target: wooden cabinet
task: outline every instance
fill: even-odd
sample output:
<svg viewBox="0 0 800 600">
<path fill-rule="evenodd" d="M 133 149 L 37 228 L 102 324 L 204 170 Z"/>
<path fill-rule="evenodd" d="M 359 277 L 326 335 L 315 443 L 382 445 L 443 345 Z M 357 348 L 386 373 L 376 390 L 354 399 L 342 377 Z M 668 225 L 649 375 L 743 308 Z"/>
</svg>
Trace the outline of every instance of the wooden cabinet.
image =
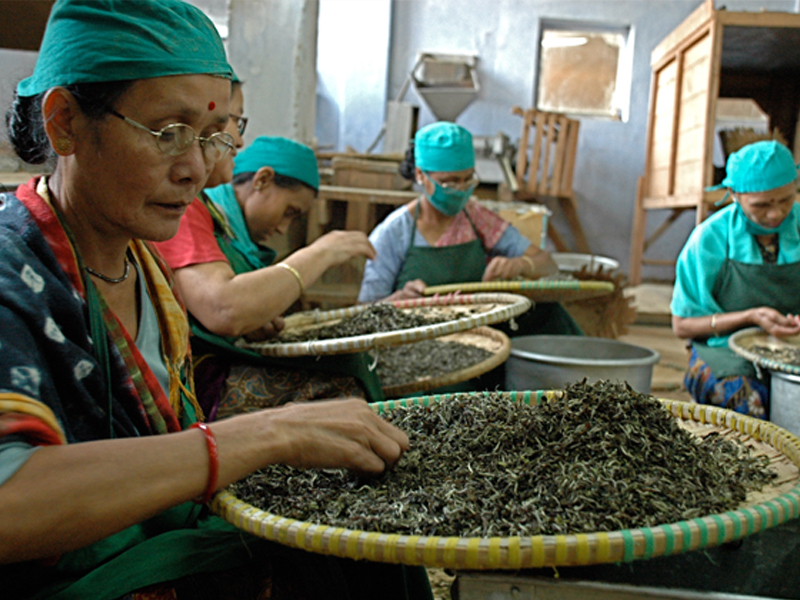
<svg viewBox="0 0 800 600">
<path fill-rule="evenodd" d="M 777 128 L 792 149 L 794 144 L 800 106 L 800 14 L 769 12 L 735 12 L 715 10 L 713 0 L 706 0 L 655 48 L 651 55 L 652 78 L 647 137 L 645 171 L 638 184 L 633 226 L 629 278 L 631 285 L 640 284 L 642 264 L 674 265 L 675 256 L 664 259 L 646 258 L 645 254 L 651 244 L 667 230 L 685 210 L 696 210 L 696 223 L 702 222 L 724 192 L 705 192 L 704 188 L 719 182 L 712 163 L 717 103 L 718 98 L 753 98 L 770 118 L 770 128 Z M 655 210 L 672 211 L 648 237 L 646 233 L 647 212 Z"/>
</svg>

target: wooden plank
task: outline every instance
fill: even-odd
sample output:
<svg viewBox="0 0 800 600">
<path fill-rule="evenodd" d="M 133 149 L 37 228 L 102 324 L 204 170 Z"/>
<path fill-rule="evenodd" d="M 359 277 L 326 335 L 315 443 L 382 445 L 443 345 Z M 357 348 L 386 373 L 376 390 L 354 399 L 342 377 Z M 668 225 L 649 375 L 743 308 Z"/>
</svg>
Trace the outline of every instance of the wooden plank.
<svg viewBox="0 0 800 600">
<path fill-rule="evenodd" d="M 545 118 L 541 120 L 537 128 L 542 127 L 546 128 L 546 135 L 544 138 L 544 152 L 541 165 L 538 190 L 538 194 L 554 196 L 555 194 L 551 191 L 552 175 L 552 166 L 551 162 L 554 152 L 556 132 L 556 123 L 557 115 L 554 113 L 548 113 Z M 542 115 L 540 112 L 540 120 Z"/>
<path fill-rule="evenodd" d="M 564 194 L 572 196 L 574 192 L 573 188 L 574 172 L 576 160 L 577 147 L 580 124 L 580 120 L 570 120 L 567 144 L 567 148 L 565 158 L 565 165 L 564 169 L 562 187 Z"/>
<path fill-rule="evenodd" d="M 371 205 L 363 202 L 347 202 L 346 222 L 345 227 L 347 231 L 361 231 L 369 235 L 371 230 L 369 217 Z"/>
<path fill-rule="evenodd" d="M 656 66 L 666 57 L 671 56 L 686 39 L 690 38 L 708 24 L 709 20 L 714 16 L 713 0 L 706 0 L 677 27 L 659 43 L 651 53 L 651 66 Z"/>
<path fill-rule="evenodd" d="M 702 157 L 696 160 L 680 163 L 678 169 L 673 194 L 678 195 L 696 193 L 697 197 L 701 197 L 703 188 L 702 181 L 704 167 Z"/>
<path fill-rule="evenodd" d="M 554 120 L 554 125 L 558 128 L 555 142 L 553 167 L 550 179 L 550 194 L 559 197 L 568 194 L 564 188 L 564 164 L 566 152 L 570 125 L 569 120 L 565 115 L 558 115 Z"/>
<path fill-rule="evenodd" d="M 647 196 L 667 196 L 669 187 L 669 176 L 670 172 L 668 167 L 667 167 L 656 170 L 651 170 L 648 175 L 648 187 L 646 193 Z"/>
<path fill-rule="evenodd" d="M 675 177 L 676 173 L 675 168 L 678 134 L 678 130 L 681 117 L 681 101 L 683 80 L 684 60 L 684 54 L 681 52 L 676 55 L 676 83 L 674 87 L 673 102 L 673 113 L 672 126 L 670 134 L 670 155 L 668 165 L 668 172 L 667 193 L 670 194 L 674 193 Z"/>
<path fill-rule="evenodd" d="M 652 166 L 655 168 L 668 168 L 670 162 L 670 158 L 672 150 L 672 147 L 668 140 L 665 140 L 653 146 L 653 155 Z"/>
<path fill-rule="evenodd" d="M 536 111 L 532 111 L 531 127 L 533 128 L 533 146 L 526 188 L 529 192 L 538 193 L 538 183 L 540 167 L 540 162 L 543 134 L 543 116 Z"/>
<path fill-rule="evenodd" d="M 636 195 L 635 199 L 629 267 L 629 274 L 628 278 L 630 286 L 638 286 L 641 282 L 641 270 L 644 248 L 646 228 L 646 212 L 643 205 L 643 196 L 645 179 L 644 176 L 637 178 Z"/>
<path fill-rule="evenodd" d="M 796 13 L 784 12 L 738 12 L 716 11 L 715 18 L 722 27 L 729 26 L 763 27 L 792 28 L 800 27 L 800 15 Z"/>
<path fill-rule="evenodd" d="M 706 137 L 703 147 L 703 163 L 705 169 L 701 183 L 701 189 L 712 184 L 714 176 L 714 168 L 712 161 L 716 121 L 717 99 L 719 94 L 722 54 L 723 34 L 721 21 L 717 20 L 716 25 L 712 33 L 711 47 L 712 51 L 712 59 L 710 63 L 707 86 L 708 94 L 705 130 Z M 698 224 L 705 218 L 706 214 L 705 206 L 699 201 L 697 215 Z"/>
<path fill-rule="evenodd" d="M 323 235 L 324 227 L 327 222 L 324 216 L 327 212 L 327 202 L 318 198 L 312 202 L 307 218 L 306 245 L 310 244 Z"/>
<path fill-rule="evenodd" d="M 687 194 L 655 197 L 653 196 L 647 196 L 643 198 L 643 205 L 647 210 L 679 208 L 683 207 L 688 208 L 693 208 L 697 206 L 698 198 L 702 198 L 702 193 Z"/>
<path fill-rule="evenodd" d="M 701 162 L 703 158 L 702 148 L 704 141 L 704 129 L 700 127 L 695 127 L 681 132 L 678 141 L 677 150 L 675 156 L 675 165 L 696 160 Z"/>
<path fill-rule="evenodd" d="M 342 187 L 321 185 L 319 191 L 318 200 L 335 200 L 370 203 L 374 204 L 401 205 L 417 198 L 419 194 L 412 191 L 388 190 L 383 190 L 364 188 Z"/>
</svg>

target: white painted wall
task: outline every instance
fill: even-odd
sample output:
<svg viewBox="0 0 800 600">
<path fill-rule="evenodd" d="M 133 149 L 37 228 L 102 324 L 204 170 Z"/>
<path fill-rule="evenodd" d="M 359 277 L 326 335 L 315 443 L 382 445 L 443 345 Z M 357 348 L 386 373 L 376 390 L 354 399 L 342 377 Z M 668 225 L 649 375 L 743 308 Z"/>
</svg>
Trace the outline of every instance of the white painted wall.
<svg viewBox="0 0 800 600">
<path fill-rule="evenodd" d="M 392 0 L 320 0 L 317 66 L 318 72 L 316 133 L 320 148 L 341 150 L 349 146 L 363 152 L 370 146 L 379 132 L 383 122 L 388 78 Z"/>
</svg>

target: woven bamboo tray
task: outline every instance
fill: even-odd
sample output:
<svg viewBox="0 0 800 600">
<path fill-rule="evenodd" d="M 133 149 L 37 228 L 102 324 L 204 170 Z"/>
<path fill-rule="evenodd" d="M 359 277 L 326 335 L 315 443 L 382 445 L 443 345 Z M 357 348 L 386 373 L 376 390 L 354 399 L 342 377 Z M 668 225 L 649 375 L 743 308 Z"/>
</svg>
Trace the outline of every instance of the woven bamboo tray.
<svg viewBox="0 0 800 600">
<path fill-rule="evenodd" d="M 382 387 L 384 395 L 388 398 L 423 392 L 437 388 L 463 382 L 488 372 L 506 361 L 510 355 L 511 345 L 510 339 L 503 332 L 487 327 L 480 327 L 475 329 L 437 338 L 443 342 L 451 341 L 482 348 L 493 353 L 489 358 L 463 369 L 436 377 L 426 377 L 408 383 Z M 380 353 L 376 358 L 380 361 Z"/>
<path fill-rule="evenodd" d="M 731 335 L 728 341 L 729 348 L 738 355 L 752 362 L 758 366 L 767 369 L 796 375 L 800 375 L 800 366 L 777 361 L 763 356 L 753 351 L 754 346 L 765 346 L 776 349 L 785 348 L 800 349 L 800 335 L 791 336 L 784 338 L 778 338 L 769 334 L 758 326 L 741 330 Z"/>
<path fill-rule="evenodd" d="M 297 356 L 348 354 L 383 347 L 395 346 L 438 337 L 509 320 L 529 310 L 533 304 L 527 297 L 514 294 L 471 294 L 398 301 L 391 303 L 397 308 L 424 313 L 451 316 L 453 320 L 426 326 L 381 333 L 322 340 L 288 343 L 263 342 L 259 343 L 241 343 L 243 347 L 268 356 L 292 357 Z M 292 315 L 286 319 L 284 332 L 301 332 L 325 325 L 330 325 L 366 309 L 370 305 L 361 305 L 330 311 L 309 311 Z"/>
<path fill-rule="evenodd" d="M 457 292 L 467 293 L 484 292 L 510 292 L 522 295 L 536 302 L 553 302 L 574 301 L 603 296 L 613 293 L 615 288 L 613 283 L 609 281 L 553 280 L 542 280 L 495 281 L 487 282 L 470 282 L 426 287 L 423 293 L 427 296 L 446 294 Z"/>
<path fill-rule="evenodd" d="M 218 493 L 211 505 L 213 511 L 237 527 L 263 538 L 309 551 L 356 559 L 455 569 L 513 569 L 600 564 L 671 555 L 723 544 L 784 523 L 800 515 L 800 486 L 797 481 L 800 462 L 800 439 L 771 423 L 712 406 L 672 400 L 661 400 L 666 408 L 692 432 L 714 430 L 740 438 L 770 457 L 771 467 L 780 474 L 773 485 L 749 496 L 744 505 L 732 511 L 654 527 L 616 531 L 552 536 L 469 538 L 399 535 L 387 532 L 369 532 L 326 526 L 284 518 L 261 510 L 239 500 L 227 492 Z M 399 406 L 414 404 L 427 405 L 459 396 L 455 394 L 414 398 L 376 403 L 371 406 L 380 414 Z M 562 397 L 563 391 L 507 392 L 508 399 L 533 404 Z"/>
</svg>

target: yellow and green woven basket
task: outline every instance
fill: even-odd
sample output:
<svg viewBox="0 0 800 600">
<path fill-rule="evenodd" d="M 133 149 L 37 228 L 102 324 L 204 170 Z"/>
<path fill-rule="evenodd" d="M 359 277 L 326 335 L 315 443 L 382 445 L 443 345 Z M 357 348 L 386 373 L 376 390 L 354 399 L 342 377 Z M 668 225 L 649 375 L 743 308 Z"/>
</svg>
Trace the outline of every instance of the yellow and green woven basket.
<svg viewBox="0 0 800 600">
<path fill-rule="evenodd" d="M 501 281 L 483 282 L 470 282 L 426 287 L 423 295 L 430 296 L 455 293 L 502 292 L 508 292 L 522 295 L 536 302 L 562 302 L 582 300 L 612 294 L 615 289 L 614 283 L 607 281 L 551 280 L 542 279 L 536 280 Z"/>
<path fill-rule="evenodd" d="M 366 351 L 375 348 L 395 346 L 438 337 L 509 320 L 524 313 L 532 307 L 532 302 L 524 296 L 507 293 L 451 295 L 441 297 L 396 301 L 391 303 L 397 308 L 410 311 L 422 309 L 436 309 L 440 312 L 451 312 L 452 319 L 446 321 L 424 326 L 394 331 L 331 339 L 287 343 L 263 342 L 242 344 L 246 348 L 268 356 L 290 357 L 345 354 Z M 360 305 L 351 307 L 327 311 L 311 311 L 290 315 L 285 322 L 285 332 L 300 331 L 334 323 L 367 309 L 370 305 Z"/>
<path fill-rule="evenodd" d="M 736 510 L 654 527 L 607 532 L 521 537 L 466 538 L 402 535 L 389 532 L 366 532 L 298 521 L 265 512 L 239 500 L 227 492 L 220 492 L 211 503 L 212 510 L 238 528 L 263 538 L 308 551 L 356 559 L 458 569 L 516 569 L 558 566 L 570 566 L 629 561 L 676 554 L 723 544 L 781 524 L 800 515 L 800 487 L 797 482 L 800 463 L 800 439 L 773 424 L 716 407 L 671 400 L 661 400 L 668 410 L 690 428 L 715 428 L 763 446 L 779 476 L 777 484 Z M 458 397 L 454 394 L 380 402 L 372 405 L 378 413 L 384 413 L 397 407 L 416 404 L 426 405 Z M 506 392 L 509 400 L 535 404 L 561 397 L 563 391 Z"/>
<path fill-rule="evenodd" d="M 796 335 L 786 338 L 775 338 L 759 327 L 754 327 L 741 330 L 731 335 L 728 341 L 729 348 L 738 355 L 752 362 L 760 367 L 774 371 L 778 371 L 800 376 L 800 366 L 783 362 L 768 358 L 754 351 L 753 348 L 757 346 L 774 347 L 789 347 L 796 348 L 800 347 L 800 336 Z"/>
</svg>

